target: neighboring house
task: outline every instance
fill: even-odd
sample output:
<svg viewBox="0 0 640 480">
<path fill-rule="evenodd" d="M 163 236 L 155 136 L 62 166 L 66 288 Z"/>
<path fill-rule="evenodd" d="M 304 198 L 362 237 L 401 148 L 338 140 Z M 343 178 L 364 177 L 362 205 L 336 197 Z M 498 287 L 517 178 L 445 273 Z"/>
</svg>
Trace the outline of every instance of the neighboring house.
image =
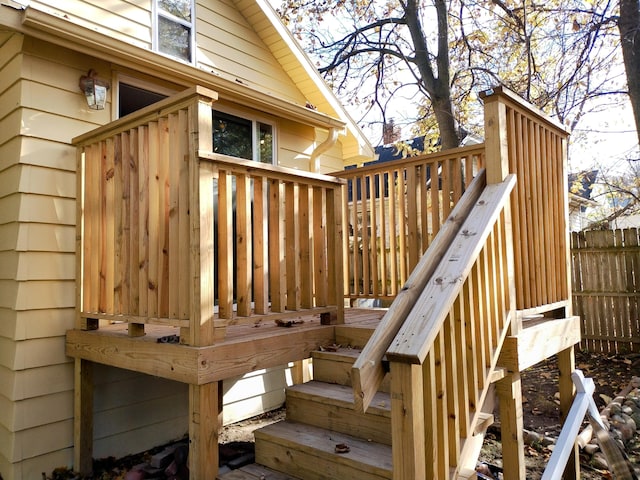
<svg viewBox="0 0 640 480">
<path fill-rule="evenodd" d="M 591 197 L 593 192 L 593 188 L 598 175 L 598 170 L 591 170 L 582 172 L 569 174 L 568 179 L 569 193 L 569 225 L 571 231 L 580 231 L 588 227 L 589 223 L 588 215 L 589 209 L 595 208 L 598 204 Z"/>
<path fill-rule="evenodd" d="M 162 0 L 116 0 L 106 3 L 84 0 L 7 1 L 0 3 L 0 476 L 5 480 L 40 478 L 41 473 L 73 463 L 74 363 L 65 355 L 65 332 L 75 326 L 76 152 L 70 139 L 186 88 L 199 84 L 218 93 L 213 120 L 218 137 L 219 152 L 304 170 L 331 172 L 372 159 L 373 150 L 265 0 L 185 0 L 177 2 Z M 183 436 L 187 430 L 187 385 L 99 365 L 96 375 L 94 418 L 94 457 L 132 453 Z M 225 384 L 225 421 L 237 420 L 281 404 L 289 373 L 283 368 L 257 372 L 242 381 Z M 109 86 L 103 110 L 90 110 L 78 81 L 92 70 Z M 241 144 L 239 152 L 228 146 Z"/>
</svg>

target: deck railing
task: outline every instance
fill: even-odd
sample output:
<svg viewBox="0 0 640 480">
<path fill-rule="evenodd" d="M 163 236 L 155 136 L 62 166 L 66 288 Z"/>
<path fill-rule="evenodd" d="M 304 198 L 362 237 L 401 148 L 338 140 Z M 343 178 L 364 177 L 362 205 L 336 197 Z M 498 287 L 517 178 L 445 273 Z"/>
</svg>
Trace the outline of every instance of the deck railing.
<svg viewBox="0 0 640 480">
<path fill-rule="evenodd" d="M 487 186 L 462 225 L 388 349 L 387 356 L 391 365 L 391 402 L 394 479 L 437 478 L 452 478 L 452 471 L 458 471 L 464 466 L 463 451 L 481 418 L 480 411 L 488 391 L 503 341 L 508 332 L 514 313 L 511 249 L 508 202 L 516 178 L 510 176 L 504 182 Z"/>
<path fill-rule="evenodd" d="M 361 168 L 345 170 L 334 175 L 347 180 L 343 198 L 343 218 L 345 234 L 343 248 L 345 297 L 353 298 L 365 298 L 388 299 L 396 296 L 473 178 L 484 165 L 484 145 L 474 145 L 429 155 L 422 155 L 389 162 L 371 164 Z"/>
<path fill-rule="evenodd" d="M 539 312 L 558 308 L 570 310 L 568 217 L 566 149 L 568 132 L 563 127 L 507 90 L 497 89 L 482 94 L 485 105 L 485 143 L 396 161 L 370 164 L 362 168 L 346 170 L 335 175 L 348 181 L 343 196 L 343 227 L 344 295 L 349 299 L 371 298 L 392 300 L 398 294 L 425 251 L 475 175 L 486 163 L 487 147 L 496 154 L 492 161 L 500 168 L 488 169 L 488 173 L 497 172 L 496 177 L 488 179 L 489 183 L 501 181 L 508 172 L 516 175 L 517 183 L 511 200 L 513 223 L 516 292 L 517 310 Z"/>
<path fill-rule="evenodd" d="M 180 327 L 180 342 L 206 346 L 223 337 L 227 325 L 290 317 L 303 311 L 321 314 L 325 322 L 341 322 L 343 307 L 341 245 L 341 189 L 344 182 L 335 178 L 212 154 L 212 106 L 217 94 L 198 86 L 75 139 L 79 151 L 78 160 L 78 314 L 80 329 L 98 328 L 100 320 L 128 322 L 130 336 L 143 335 L 145 323 Z"/>
<path fill-rule="evenodd" d="M 555 306 L 571 310 L 570 287 L 568 210 L 567 131 L 564 127 L 506 89 L 497 89 L 481 94 L 485 104 L 485 136 L 495 142 L 494 149 L 500 156 L 495 160 L 503 162 L 508 172 L 516 174 L 517 182 L 511 200 L 514 242 L 516 295 L 517 310 L 547 309 Z"/>
</svg>

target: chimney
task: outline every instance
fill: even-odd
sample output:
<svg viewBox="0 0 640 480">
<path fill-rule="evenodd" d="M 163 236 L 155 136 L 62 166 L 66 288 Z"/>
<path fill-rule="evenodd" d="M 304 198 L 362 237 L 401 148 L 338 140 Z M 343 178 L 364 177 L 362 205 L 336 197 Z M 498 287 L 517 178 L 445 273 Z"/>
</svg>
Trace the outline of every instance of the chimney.
<svg viewBox="0 0 640 480">
<path fill-rule="evenodd" d="M 387 145 L 394 143 L 399 140 L 400 133 L 400 129 L 394 124 L 394 120 L 391 119 L 383 124 L 383 144 Z"/>
</svg>

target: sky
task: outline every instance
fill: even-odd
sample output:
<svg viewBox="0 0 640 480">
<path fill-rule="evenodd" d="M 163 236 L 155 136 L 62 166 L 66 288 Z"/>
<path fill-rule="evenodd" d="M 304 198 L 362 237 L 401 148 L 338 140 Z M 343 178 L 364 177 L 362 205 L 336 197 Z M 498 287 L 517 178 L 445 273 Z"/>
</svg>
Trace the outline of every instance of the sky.
<svg viewBox="0 0 640 480">
<path fill-rule="evenodd" d="M 585 115 L 581 120 L 570 138 L 569 157 L 569 170 L 573 172 L 596 168 L 606 170 L 610 173 L 625 170 L 627 166 L 626 158 L 632 157 L 639 158 L 636 132 L 633 116 L 629 102 L 623 101 L 622 105 L 618 99 L 617 104 L 604 106 L 599 110 Z M 410 120 L 415 111 L 415 102 L 409 100 L 395 102 L 387 118 L 393 118 L 397 125 L 403 125 L 401 139 L 408 139 L 412 137 Z M 360 122 L 364 133 L 374 146 L 381 142 L 382 128 L 378 122 L 370 128 Z M 358 108 L 343 103 L 350 115 L 357 121 L 361 118 L 361 112 Z M 275 9 L 281 5 L 281 0 L 268 0 Z"/>
</svg>

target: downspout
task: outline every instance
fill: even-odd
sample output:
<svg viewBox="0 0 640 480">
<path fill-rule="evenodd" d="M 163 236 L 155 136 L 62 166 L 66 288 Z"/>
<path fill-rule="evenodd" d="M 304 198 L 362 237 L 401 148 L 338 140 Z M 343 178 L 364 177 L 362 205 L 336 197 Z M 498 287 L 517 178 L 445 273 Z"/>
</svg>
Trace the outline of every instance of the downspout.
<svg viewBox="0 0 640 480">
<path fill-rule="evenodd" d="M 319 173 L 320 167 L 319 157 L 325 152 L 332 148 L 335 144 L 337 142 L 338 136 L 342 128 L 335 127 L 331 127 L 329 130 L 328 137 L 320 144 L 315 148 L 311 154 L 310 159 L 310 168 L 312 172 Z"/>
</svg>

